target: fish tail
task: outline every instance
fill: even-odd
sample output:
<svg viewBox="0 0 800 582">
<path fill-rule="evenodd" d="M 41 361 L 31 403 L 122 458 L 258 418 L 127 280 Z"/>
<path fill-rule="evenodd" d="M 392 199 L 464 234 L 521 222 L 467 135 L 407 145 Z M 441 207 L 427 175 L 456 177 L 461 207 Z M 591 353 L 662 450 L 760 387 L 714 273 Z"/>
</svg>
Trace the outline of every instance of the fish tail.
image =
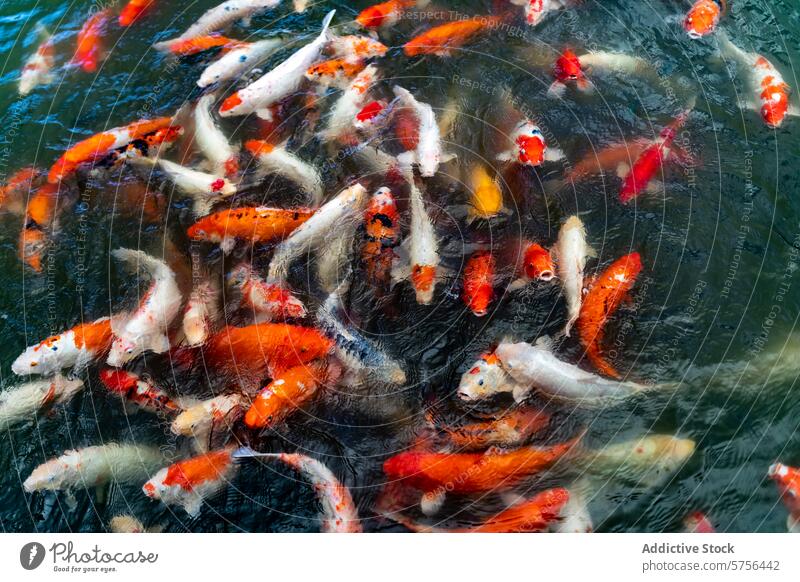
<svg viewBox="0 0 800 582">
<path fill-rule="evenodd" d="M 617 380 L 621 379 L 621 374 L 607 361 L 600 355 L 599 351 L 595 348 L 587 351 L 587 356 L 598 372 L 605 376 L 613 378 Z"/>
<path fill-rule="evenodd" d="M 330 25 L 333 18 L 337 10 L 334 9 L 327 13 L 325 17 L 322 22 L 322 29 L 319 36 L 320 39 L 324 39 L 326 42 L 331 40 L 333 38 L 333 34 L 330 30 Z"/>
</svg>

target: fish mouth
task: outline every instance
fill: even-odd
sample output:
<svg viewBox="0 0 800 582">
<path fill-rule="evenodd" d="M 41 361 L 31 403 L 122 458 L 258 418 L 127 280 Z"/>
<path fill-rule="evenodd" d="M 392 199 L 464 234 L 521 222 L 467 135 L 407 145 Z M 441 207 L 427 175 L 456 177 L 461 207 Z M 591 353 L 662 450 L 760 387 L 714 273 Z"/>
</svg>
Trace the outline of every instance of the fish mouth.
<svg viewBox="0 0 800 582">
<path fill-rule="evenodd" d="M 546 270 L 541 272 L 538 278 L 543 281 L 548 282 L 554 279 L 555 275 L 553 271 L 550 270 Z"/>
</svg>

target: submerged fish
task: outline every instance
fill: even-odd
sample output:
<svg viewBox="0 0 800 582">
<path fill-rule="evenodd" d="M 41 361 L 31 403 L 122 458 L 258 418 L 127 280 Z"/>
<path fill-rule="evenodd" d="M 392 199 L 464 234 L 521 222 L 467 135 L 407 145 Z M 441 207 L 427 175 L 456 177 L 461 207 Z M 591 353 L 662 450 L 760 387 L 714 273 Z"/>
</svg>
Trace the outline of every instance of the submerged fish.
<svg viewBox="0 0 800 582">
<path fill-rule="evenodd" d="M 300 408 L 314 396 L 318 390 L 328 380 L 328 368 L 326 363 L 322 361 L 317 361 L 295 366 L 276 376 L 254 399 L 244 418 L 245 425 L 251 429 L 273 428 L 279 425 L 291 414 Z"/>
<path fill-rule="evenodd" d="M 260 178 L 270 173 L 278 175 L 292 182 L 310 195 L 310 203 L 317 208 L 322 202 L 324 191 L 322 176 L 317 168 L 287 150 L 285 146 L 276 146 L 261 140 L 248 140 L 245 144 L 245 148 L 253 155 L 258 167 L 256 174 Z"/>
<path fill-rule="evenodd" d="M 28 383 L 8 388 L 0 393 L 0 427 L 7 430 L 12 425 L 29 420 L 34 420 L 37 414 L 59 404 L 65 404 L 84 388 L 83 380 L 77 379 L 70 379 L 56 374 L 53 378 L 33 381 Z"/>
<path fill-rule="evenodd" d="M 119 26 L 126 27 L 132 25 L 148 11 L 154 3 L 155 0 L 129 0 L 120 13 L 119 18 Z"/>
<path fill-rule="evenodd" d="M 51 73 L 54 63 L 54 48 L 52 36 L 42 24 L 38 23 L 36 27 L 36 33 L 40 40 L 37 50 L 26 61 L 22 70 L 19 82 L 19 94 L 25 96 L 38 86 L 52 83 L 54 79 L 52 72 Z"/>
<path fill-rule="evenodd" d="M 494 297 L 494 286 L 495 260 L 490 251 L 478 251 L 469 258 L 465 266 L 462 298 L 468 309 L 477 317 L 481 317 L 487 314 L 491 303 Z"/>
<path fill-rule="evenodd" d="M 254 314 L 256 322 L 273 321 L 295 318 L 304 318 L 307 312 L 303 303 L 286 288 L 280 285 L 268 282 L 259 276 L 250 264 L 243 263 L 232 270 L 228 276 L 229 283 L 241 293 L 242 299 L 241 305 L 243 309 L 249 310 Z"/>
<path fill-rule="evenodd" d="M 200 150 L 212 164 L 215 176 L 224 176 L 233 180 L 239 172 L 238 150 L 229 143 L 227 138 L 214 121 L 211 110 L 216 98 L 214 94 L 206 94 L 196 103 L 194 119 L 195 123 L 195 140 Z"/>
<path fill-rule="evenodd" d="M 558 276 L 562 285 L 567 305 L 568 318 L 564 331 L 565 335 L 569 337 L 572 326 L 577 320 L 580 314 L 584 285 L 584 271 L 587 257 L 595 255 L 593 251 L 587 242 L 585 228 L 582 222 L 578 216 L 570 216 L 559 230 L 557 243 L 552 251 L 556 256 Z"/>
<path fill-rule="evenodd" d="M 727 11 L 727 5 L 726 0 L 720 0 L 719 4 L 716 0 L 696 0 L 684 19 L 683 26 L 690 38 L 697 39 L 713 33 L 717 26 L 723 13 Z"/>
<path fill-rule="evenodd" d="M 193 438 L 199 449 L 203 452 L 207 451 L 215 431 L 227 432 L 230 426 L 245 413 L 246 399 L 238 394 L 224 394 L 190 405 L 177 415 L 172 422 L 171 427 L 172 434 Z"/>
<path fill-rule="evenodd" d="M 198 87 L 205 88 L 217 84 L 221 84 L 227 81 L 233 81 L 242 77 L 279 49 L 285 42 L 280 39 L 265 39 L 265 40 L 249 43 L 227 44 L 228 50 L 204 70 L 197 82 Z"/>
<path fill-rule="evenodd" d="M 444 432 L 453 448 L 460 450 L 485 450 L 492 446 L 509 447 L 514 447 L 523 445 L 535 434 L 549 425 L 551 416 L 544 411 L 528 407 L 516 408 L 494 420 L 468 423 L 457 426 L 448 426 L 431 418 L 432 423 L 436 430 Z"/>
<path fill-rule="evenodd" d="M 101 371 L 99 375 L 101 381 L 109 391 L 123 399 L 124 402 L 129 403 L 138 408 L 155 414 L 173 414 L 178 412 L 180 407 L 164 390 L 158 387 L 151 381 L 140 378 L 137 374 L 127 371 L 110 368 Z"/>
<path fill-rule="evenodd" d="M 457 393 L 459 398 L 465 401 L 475 401 L 491 397 L 497 394 L 506 393 L 512 393 L 521 394 L 524 388 L 516 383 L 512 377 L 505 371 L 496 353 L 493 351 L 482 354 L 472 367 L 462 375 Z"/>
<path fill-rule="evenodd" d="M 433 177 L 438 171 L 440 163 L 446 162 L 455 156 L 443 153 L 440 132 L 432 107 L 428 104 L 417 101 L 411 93 L 402 87 L 396 86 L 394 92 L 401 105 L 409 109 L 416 117 L 418 124 L 418 130 L 415 148 L 400 154 L 397 158 L 403 167 L 409 168 L 413 165 L 418 165 L 421 177 Z"/>
<path fill-rule="evenodd" d="M 406 56 L 412 57 L 420 55 L 434 55 L 444 57 L 451 56 L 454 51 L 479 34 L 489 31 L 499 26 L 503 19 L 498 16 L 478 16 L 476 17 L 463 19 L 433 27 L 409 41 L 403 47 Z"/>
<path fill-rule="evenodd" d="M 103 52 L 102 42 L 102 38 L 105 34 L 108 22 L 111 16 L 111 9 L 107 8 L 93 13 L 85 22 L 78 34 L 77 45 L 76 51 L 73 57 L 72 64 L 79 66 L 86 72 L 92 73 L 96 71 Z"/>
</svg>

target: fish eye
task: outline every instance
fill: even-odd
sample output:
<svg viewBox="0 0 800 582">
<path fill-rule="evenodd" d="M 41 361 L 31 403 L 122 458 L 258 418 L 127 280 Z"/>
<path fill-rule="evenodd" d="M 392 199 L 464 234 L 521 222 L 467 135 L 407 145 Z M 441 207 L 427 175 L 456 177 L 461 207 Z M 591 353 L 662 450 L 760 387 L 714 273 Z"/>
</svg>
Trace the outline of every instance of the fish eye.
<svg viewBox="0 0 800 582">
<path fill-rule="evenodd" d="M 58 349 L 58 347 L 56 346 L 52 346 L 52 351 L 57 351 Z"/>
<path fill-rule="evenodd" d="M 481 379 L 478 382 L 479 387 L 484 385 L 484 381 L 485 380 Z"/>
<path fill-rule="evenodd" d="M 34 361 L 30 363 L 30 367 L 36 367 L 38 364 L 38 362 Z"/>
</svg>

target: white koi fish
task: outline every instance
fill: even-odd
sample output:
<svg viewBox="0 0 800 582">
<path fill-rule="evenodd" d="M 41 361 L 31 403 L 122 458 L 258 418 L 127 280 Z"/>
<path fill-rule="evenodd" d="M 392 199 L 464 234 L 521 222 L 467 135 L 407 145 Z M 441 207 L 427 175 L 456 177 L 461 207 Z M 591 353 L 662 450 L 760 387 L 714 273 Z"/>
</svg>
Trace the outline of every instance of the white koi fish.
<svg viewBox="0 0 800 582">
<path fill-rule="evenodd" d="M 198 283 L 192 291 L 184 311 L 182 324 L 184 336 L 184 344 L 188 346 L 198 346 L 204 344 L 211 334 L 220 314 L 218 303 L 219 290 L 216 285 L 209 280 L 205 280 Z"/>
<path fill-rule="evenodd" d="M 462 400 L 469 402 L 485 399 L 497 394 L 506 393 L 519 393 L 521 389 L 516 382 L 504 369 L 498 357 L 495 352 L 488 352 L 481 355 L 478 359 L 461 377 L 457 393 Z"/>
<path fill-rule="evenodd" d="M 419 136 L 417 148 L 398 155 L 397 159 L 403 167 L 409 168 L 414 164 L 418 165 L 421 177 L 431 177 L 435 175 L 440 164 L 456 157 L 451 154 L 443 154 L 442 149 L 440 130 L 431 106 L 417 101 L 411 93 L 402 87 L 396 86 L 393 90 L 401 105 L 409 108 L 414 112 L 419 122 Z"/>
<path fill-rule="evenodd" d="M 35 53 L 28 58 L 23 67 L 19 82 L 19 94 L 23 96 L 27 95 L 38 86 L 52 83 L 54 78 L 51 72 L 54 64 L 54 48 L 51 35 L 41 23 L 37 23 L 36 30 L 40 42 Z"/>
<path fill-rule="evenodd" d="M 279 48 L 285 44 L 285 40 L 279 39 L 267 39 L 251 43 L 243 43 L 232 48 L 226 52 L 218 59 L 209 65 L 203 72 L 197 82 L 198 87 L 204 88 L 229 81 L 234 81 L 239 79 L 271 55 Z"/>
<path fill-rule="evenodd" d="M 279 283 L 285 280 L 290 264 L 307 250 L 325 239 L 325 235 L 333 228 L 350 228 L 350 223 L 361 216 L 367 197 L 367 191 L 359 182 L 344 190 L 333 199 L 324 205 L 308 220 L 300 226 L 285 240 L 277 246 L 269 266 L 267 281 L 271 283 Z"/>
<path fill-rule="evenodd" d="M 216 430 L 224 430 L 244 414 L 246 407 L 246 402 L 244 397 L 238 394 L 224 394 L 189 406 L 174 419 L 171 425 L 171 431 L 177 435 L 193 438 L 200 452 L 206 452 L 212 437 L 212 433 Z"/>
<path fill-rule="evenodd" d="M 258 164 L 257 177 L 262 178 L 269 173 L 278 175 L 294 183 L 311 196 L 311 202 L 316 208 L 320 205 L 324 194 L 322 177 L 317 168 L 306 162 L 298 156 L 288 151 L 285 146 L 274 146 L 262 140 L 250 140 L 245 143 L 245 147 L 255 158 Z"/>
<path fill-rule="evenodd" d="M 224 117 L 244 115 L 258 111 L 264 111 L 271 105 L 283 98 L 295 92 L 305 78 L 305 74 L 308 69 L 318 58 L 330 40 L 331 36 L 329 25 L 335 13 L 334 9 L 327 14 L 322 24 L 322 30 L 316 39 L 296 52 L 271 71 L 267 73 L 255 82 L 236 92 L 225 100 L 220 109 L 220 115 Z M 265 112 L 261 115 L 269 119 L 272 116 Z"/>
<path fill-rule="evenodd" d="M 347 62 L 353 64 L 361 62 L 363 60 L 384 56 L 388 49 L 385 45 L 377 40 L 367 36 L 351 35 L 345 36 L 334 36 L 331 40 L 330 47 L 334 57 L 343 59 Z"/>
<path fill-rule="evenodd" d="M 77 450 L 70 450 L 58 457 L 50 460 L 35 468 L 29 477 L 24 481 L 23 486 L 26 492 L 68 490 L 102 485 L 112 480 L 116 483 L 123 484 L 142 480 L 165 461 L 159 449 L 151 447 L 113 443 L 99 446 L 92 446 Z"/>
<path fill-rule="evenodd" d="M 500 161 L 516 162 L 533 167 L 539 166 L 545 162 L 555 162 L 564 159 L 564 153 L 559 149 L 548 146 L 540 128 L 529 120 L 523 120 L 517 125 L 509 136 L 512 145 L 511 149 L 498 154 L 496 158 Z"/>
<path fill-rule="evenodd" d="M 379 74 L 376 66 L 370 65 L 357 75 L 333 106 L 329 115 L 326 128 L 319 134 L 324 141 L 335 141 L 349 130 L 353 130 L 356 117 L 364 104 L 370 87 L 378 80 Z"/>
<path fill-rule="evenodd" d="M 239 171 L 238 151 L 229 143 L 227 138 L 217 125 L 212 117 L 211 108 L 215 100 L 215 94 L 207 94 L 200 98 L 195 107 L 195 139 L 201 152 L 212 164 L 214 174 L 219 177 L 235 178 Z"/>
<path fill-rule="evenodd" d="M 569 337 L 572 326 L 578 319 L 581 307 L 584 285 L 584 273 L 587 257 L 596 255 L 587 242 L 584 225 L 578 216 L 570 216 L 559 230 L 557 242 L 551 251 L 556 261 L 558 276 L 563 288 L 567 304 L 568 319 L 564 331 L 565 335 Z"/>
<path fill-rule="evenodd" d="M 83 381 L 79 379 L 70 379 L 57 375 L 52 378 L 30 382 L 22 385 L 11 387 L 0 393 L 0 426 L 4 429 L 21 422 L 34 419 L 36 414 L 53 406 L 67 403 L 74 396 L 83 389 L 84 385 Z"/>
<path fill-rule="evenodd" d="M 148 350 L 158 353 L 163 353 L 169 350 L 170 344 L 167 332 L 172 322 L 179 313 L 182 299 L 173 271 L 162 261 L 148 255 L 140 250 L 118 249 L 112 252 L 114 257 L 132 267 L 136 268 L 140 266 L 148 272 L 152 281 L 151 286 L 144 296 L 135 312 L 113 330 L 115 335 L 107 361 L 110 366 L 119 367 Z"/>
<path fill-rule="evenodd" d="M 560 520 L 555 522 L 551 527 L 552 531 L 558 533 L 591 533 L 594 529 L 593 523 L 586 499 L 590 491 L 591 484 L 587 478 L 582 478 L 577 481 L 568 487 L 569 495 L 569 499 L 566 504 L 562 507 L 560 514 Z"/>
</svg>

